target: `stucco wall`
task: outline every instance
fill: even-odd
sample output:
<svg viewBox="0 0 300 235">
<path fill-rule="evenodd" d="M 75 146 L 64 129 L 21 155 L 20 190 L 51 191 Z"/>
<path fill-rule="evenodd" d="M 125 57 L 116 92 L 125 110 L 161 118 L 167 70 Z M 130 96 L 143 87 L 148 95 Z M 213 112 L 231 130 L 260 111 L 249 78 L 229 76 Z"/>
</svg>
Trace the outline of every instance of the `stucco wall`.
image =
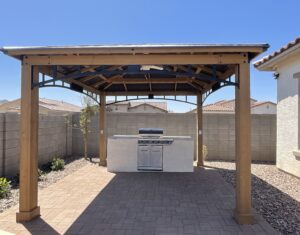
<svg viewBox="0 0 300 235">
<path fill-rule="evenodd" d="M 39 122 L 39 164 L 42 164 L 51 161 L 53 157 L 58 156 L 63 157 L 72 154 L 72 127 L 67 127 L 66 117 L 60 116 L 48 116 L 40 115 Z M 14 175 L 18 172 L 19 168 L 20 140 L 20 115 L 16 113 L 0 113 L 0 176 L 10 176 Z M 70 115 L 70 123 L 72 117 Z"/>
<path fill-rule="evenodd" d="M 293 151 L 299 149 L 299 80 L 294 78 L 292 74 L 300 72 L 300 54 L 296 56 L 292 56 L 284 61 L 284 64 L 279 65 L 277 70 L 280 75 L 277 81 L 277 92 L 278 96 L 277 115 L 277 167 L 285 171 L 300 177 L 300 161 L 293 155 Z"/>
<path fill-rule="evenodd" d="M 276 114 L 276 105 L 274 104 L 267 103 L 262 105 L 256 106 L 251 108 L 251 113 L 254 114 Z"/>
<path fill-rule="evenodd" d="M 181 114 L 177 113 L 149 114 L 111 113 L 107 113 L 107 126 L 108 136 L 116 134 L 138 134 L 138 128 L 145 127 L 150 127 L 163 128 L 165 131 L 165 135 L 184 135 L 191 136 L 195 141 L 196 131 L 196 113 L 187 113 Z M 234 114 L 204 114 L 203 121 L 204 126 L 203 131 L 204 144 L 208 146 L 208 154 L 207 159 L 231 160 L 235 160 L 235 118 Z M 263 161 L 275 161 L 276 137 L 276 115 L 252 115 L 252 159 Z M 98 115 L 92 118 L 91 127 L 91 132 L 89 136 L 89 153 L 94 156 L 98 156 Z M 83 154 L 83 140 L 80 130 L 73 130 L 73 153 Z M 73 117 L 73 124 L 78 125 L 80 116 L 76 113 Z"/>
<path fill-rule="evenodd" d="M 146 113 L 144 112 L 149 113 L 164 113 L 167 111 L 145 104 L 141 104 L 143 105 L 140 105 L 133 107 L 129 109 L 128 108 L 128 112 L 133 113 Z"/>
</svg>

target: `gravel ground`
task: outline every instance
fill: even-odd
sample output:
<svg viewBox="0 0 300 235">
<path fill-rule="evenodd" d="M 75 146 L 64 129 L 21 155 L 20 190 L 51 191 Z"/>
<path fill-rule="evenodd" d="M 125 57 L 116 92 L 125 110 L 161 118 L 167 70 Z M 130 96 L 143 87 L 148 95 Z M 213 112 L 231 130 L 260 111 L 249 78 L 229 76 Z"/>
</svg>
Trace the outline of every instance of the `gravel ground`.
<svg viewBox="0 0 300 235">
<path fill-rule="evenodd" d="M 77 158 L 73 157 L 71 158 L 65 159 L 66 164 L 64 170 L 60 171 L 52 171 L 48 172 L 40 177 L 40 179 L 38 183 L 39 189 L 42 189 L 56 182 L 61 179 L 77 170 L 87 164 L 91 164 L 90 162 L 82 158 Z M 13 179 L 11 179 L 12 188 L 10 197 L 3 199 L 0 200 L 0 213 L 1 213 L 5 210 L 17 204 L 19 199 L 19 190 L 17 181 L 14 177 Z"/>
<path fill-rule="evenodd" d="M 253 206 L 259 214 L 261 214 L 272 227 L 284 234 L 300 234 L 300 179 L 278 170 L 275 165 L 266 163 L 252 163 L 252 190 Z M 231 162 L 207 161 L 205 165 L 216 168 L 225 180 L 235 186 L 235 163 Z"/>
</svg>

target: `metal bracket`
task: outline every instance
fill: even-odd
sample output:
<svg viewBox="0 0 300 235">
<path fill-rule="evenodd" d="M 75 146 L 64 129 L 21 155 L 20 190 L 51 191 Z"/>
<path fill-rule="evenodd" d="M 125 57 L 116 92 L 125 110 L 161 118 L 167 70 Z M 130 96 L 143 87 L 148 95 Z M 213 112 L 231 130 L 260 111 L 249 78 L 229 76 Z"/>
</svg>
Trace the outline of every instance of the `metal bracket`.
<svg viewBox="0 0 300 235">
<path fill-rule="evenodd" d="M 150 99 L 153 100 L 153 99 L 157 100 L 160 100 L 175 101 L 189 104 L 196 105 L 198 104 L 196 103 L 188 100 L 188 95 L 187 97 L 186 95 L 184 100 L 179 99 L 177 96 L 171 96 L 165 97 L 167 96 L 158 97 L 152 96 L 154 97 Z M 117 100 L 117 96 L 115 96 L 115 101 L 105 105 L 108 105 L 106 106 L 118 103 L 127 101 L 142 100 L 149 100 L 149 97 L 143 96 L 133 96 L 132 98 L 126 97 L 126 98 L 121 100 Z M 168 98 L 169 97 L 171 98 Z"/>
<path fill-rule="evenodd" d="M 232 86 L 239 87 L 239 82 L 234 82 L 230 79 L 232 78 L 230 77 L 227 79 L 222 81 L 222 82 L 216 84 L 214 84 L 218 86 L 213 86 L 210 90 L 206 91 L 202 96 L 202 105 L 205 101 L 209 96 L 210 95 L 216 91 L 224 87 L 228 86 Z"/>
</svg>

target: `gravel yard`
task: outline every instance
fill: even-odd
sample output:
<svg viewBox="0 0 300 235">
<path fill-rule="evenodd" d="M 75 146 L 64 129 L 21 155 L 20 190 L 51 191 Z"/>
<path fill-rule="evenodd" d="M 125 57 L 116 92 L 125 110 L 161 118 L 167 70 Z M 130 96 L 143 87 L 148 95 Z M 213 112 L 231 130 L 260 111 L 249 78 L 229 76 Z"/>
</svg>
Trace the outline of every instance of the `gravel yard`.
<svg viewBox="0 0 300 235">
<path fill-rule="evenodd" d="M 275 229 L 284 234 L 300 234 L 300 179 L 278 170 L 275 165 L 266 163 L 252 163 L 252 190 L 253 206 L 259 214 L 261 214 Z M 233 185 L 235 184 L 235 163 L 231 162 L 207 161 L 205 166 L 216 168 L 225 180 Z"/>
<path fill-rule="evenodd" d="M 91 164 L 89 161 L 82 158 L 73 158 L 75 157 L 71 158 L 65 159 L 66 165 L 65 164 L 65 169 L 61 171 L 51 171 L 41 176 L 39 181 L 38 183 L 39 189 L 42 189 L 56 182 L 66 176 L 72 173 L 85 165 L 90 163 Z M 0 200 L 0 213 L 9 208 L 12 206 L 17 204 L 19 199 L 19 191 L 18 184 L 13 178 L 12 181 L 12 188 L 10 197 L 3 199 Z"/>
</svg>

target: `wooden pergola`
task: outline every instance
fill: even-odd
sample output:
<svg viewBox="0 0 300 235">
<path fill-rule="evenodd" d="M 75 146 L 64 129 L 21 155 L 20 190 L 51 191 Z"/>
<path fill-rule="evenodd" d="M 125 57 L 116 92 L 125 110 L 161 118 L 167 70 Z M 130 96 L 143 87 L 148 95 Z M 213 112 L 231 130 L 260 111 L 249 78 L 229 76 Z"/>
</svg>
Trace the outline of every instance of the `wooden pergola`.
<svg viewBox="0 0 300 235">
<path fill-rule="evenodd" d="M 179 96 L 197 96 L 197 139 L 198 167 L 203 166 L 202 145 L 202 102 L 205 96 L 225 86 L 231 85 L 235 86 L 236 104 L 236 200 L 235 218 L 239 224 L 250 224 L 254 223 L 251 206 L 251 138 L 250 97 L 250 77 L 249 64 L 250 60 L 267 49 L 268 44 L 252 44 L 218 45 L 194 44 L 184 45 L 126 45 L 104 46 L 74 46 L 52 47 L 5 47 L 0 50 L 5 53 L 22 61 L 21 119 L 20 180 L 20 201 L 17 221 L 28 221 L 40 215 L 40 209 L 38 205 L 38 107 L 39 87 L 59 86 L 84 93 L 99 102 L 99 149 L 100 165 L 106 165 L 106 138 L 105 115 L 106 96 L 147 96 L 151 98 L 170 95 Z"/>
</svg>

